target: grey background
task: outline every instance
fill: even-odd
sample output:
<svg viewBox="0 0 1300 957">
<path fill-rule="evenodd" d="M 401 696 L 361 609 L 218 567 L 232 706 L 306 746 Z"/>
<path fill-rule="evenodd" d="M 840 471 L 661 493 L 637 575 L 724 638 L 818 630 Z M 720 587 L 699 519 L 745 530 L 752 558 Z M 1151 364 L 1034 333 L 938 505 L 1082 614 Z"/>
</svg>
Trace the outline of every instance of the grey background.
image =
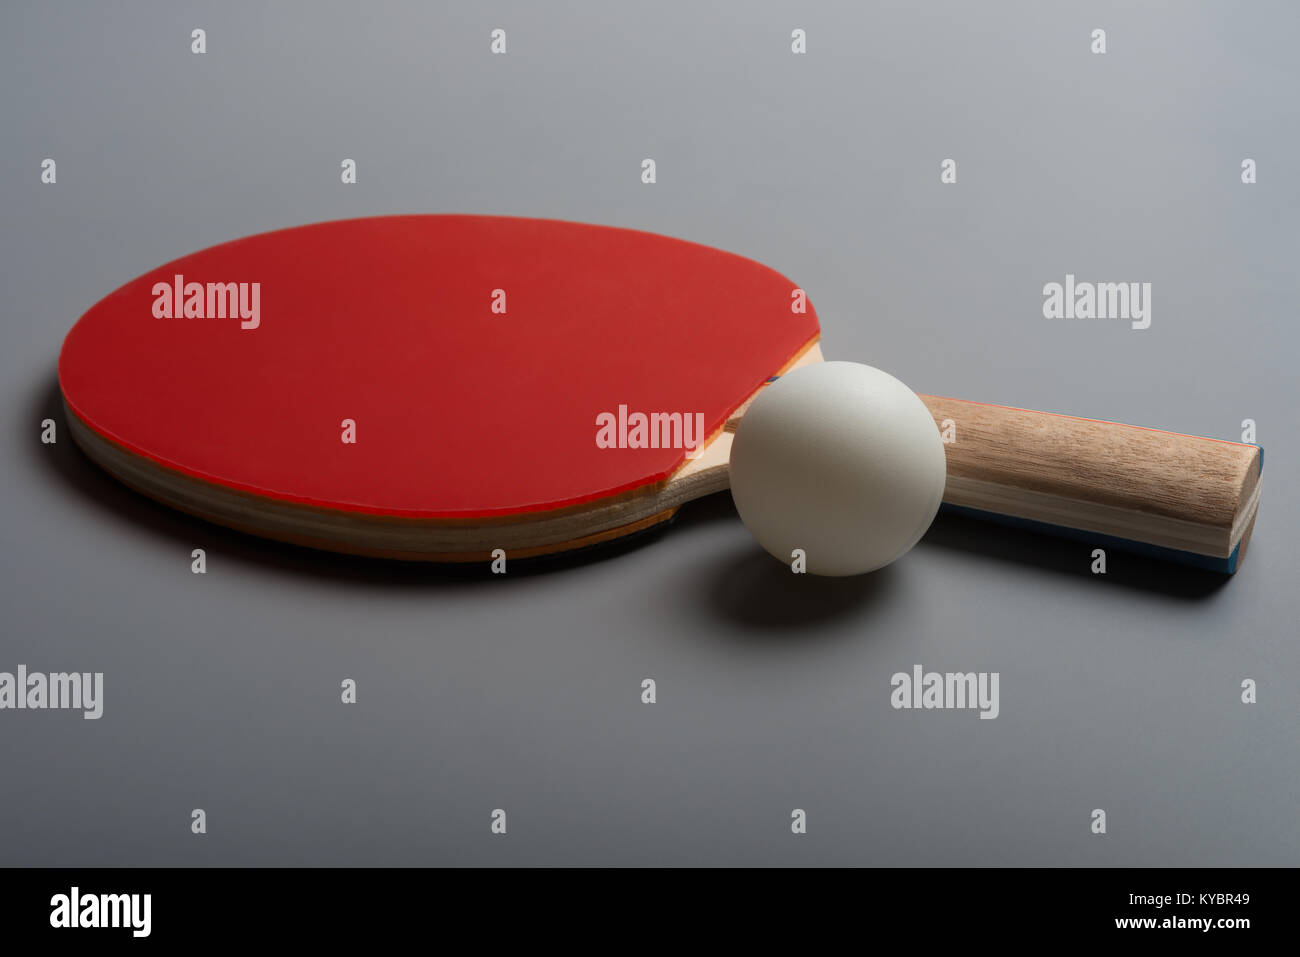
<svg viewBox="0 0 1300 957">
<path fill-rule="evenodd" d="M 1293 865 L 1300 862 L 1297 645 L 1296 349 L 1300 11 L 1294 4 L 252 3 L 22 4 L 0 13 L 3 384 L 0 669 L 104 671 L 106 715 L 96 723 L 67 712 L 0 712 L 0 864 L 870 864 Z M 644 228 L 723 247 L 770 264 L 808 288 L 822 319 L 827 355 L 871 362 L 926 391 L 1232 438 L 1253 417 L 1269 456 L 1261 518 L 1243 572 L 1230 582 L 1112 555 L 1109 576 L 1090 575 L 1088 549 L 944 518 L 900 564 L 861 580 L 799 579 L 756 549 L 724 496 L 696 505 L 659 537 L 591 560 L 488 579 L 312 554 L 198 524 L 132 495 L 90 466 L 68 439 L 42 447 L 38 422 L 57 408 L 54 361 L 76 317 L 122 282 L 182 253 L 269 228 L 357 215 L 424 210 L 538 215 Z M 1153 282 L 1153 326 L 1043 320 L 1041 286 L 1070 272 L 1084 279 Z M 1001 672 L 1001 716 L 891 710 L 889 675 L 912 667 Z M 508 29 L 509 54 L 489 56 L 488 32 Z M 359 184 L 339 185 L 341 158 L 359 161 Z M 208 575 L 190 575 L 191 548 L 208 549 Z M 359 704 L 338 703 L 342 678 L 359 681 Z M 489 834 L 490 811 L 508 810 L 508 836 Z M 1258 160 L 1259 185 L 1239 183 L 1242 158 Z M 790 834 L 791 808 L 809 811 L 808 835 Z M 659 704 L 640 704 L 641 678 L 658 680 Z M 792 28 L 808 30 L 808 55 L 789 54 Z M 1260 681 L 1258 705 L 1238 701 L 1244 677 Z M 1109 834 L 1089 834 L 1092 808 L 1107 809 Z M 958 185 L 940 186 L 939 163 L 958 160 Z M 1108 30 L 1108 54 L 1089 54 L 1092 28 Z M 659 184 L 640 184 L 639 162 L 657 159 Z M 208 54 L 188 52 L 193 27 L 208 30 Z M 209 834 L 189 833 L 193 807 L 208 811 Z M 39 183 L 44 157 L 58 160 L 58 185 Z"/>
</svg>

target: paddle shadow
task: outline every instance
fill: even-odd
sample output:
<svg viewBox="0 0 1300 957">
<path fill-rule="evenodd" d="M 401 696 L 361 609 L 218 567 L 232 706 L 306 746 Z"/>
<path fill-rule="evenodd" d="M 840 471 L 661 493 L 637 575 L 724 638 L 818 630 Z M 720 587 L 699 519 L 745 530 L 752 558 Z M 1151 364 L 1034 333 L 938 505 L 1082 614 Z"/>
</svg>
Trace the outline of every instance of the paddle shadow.
<svg viewBox="0 0 1300 957">
<path fill-rule="evenodd" d="M 285 572 L 351 582 L 416 587 L 440 583 L 488 581 L 551 573 L 618 558 L 660 538 L 670 526 L 739 521 L 729 495 L 721 492 L 684 505 L 676 518 L 632 535 L 562 554 L 510 560 L 508 576 L 492 575 L 489 563 L 425 563 L 346 555 L 261 538 L 186 515 L 127 488 L 84 455 L 69 436 L 56 375 L 51 375 L 33 397 L 29 410 L 35 421 L 50 418 L 60 425 L 60 440 L 53 446 L 41 446 L 36 457 L 39 467 L 105 512 L 139 530 L 189 548 L 199 544 L 244 562 L 269 566 Z M 763 628 L 784 628 L 846 615 L 884 592 L 893 574 L 890 567 L 864 576 L 838 579 L 795 574 L 756 547 L 722 561 L 710 577 L 713 608 L 728 618 Z M 1042 535 L 942 512 L 918 547 L 946 549 L 1068 577 L 1092 579 L 1090 549 L 1084 543 Z M 1213 596 L 1231 576 L 1108 550 L 1106 582 L 1182 599 L 1199 600 Z"/>
<path fill-rule="evenodd" d="M 87 457 L 70 437 L 57 377 L 51 377 L 34 396 L 30 410 L 35 422 L 48 418 L 58 423 L 58 442 L 51 446 L 40 446 L 36 459 L 40 468 L 102 511 L 140 533 L 168 540 L 187 554 L 192 547 L 202 547 L 238 561 L 270 567 L 278 571 L 348 582 L 400 587 L 426 587 L 440 584 L 488 582 L 499 585 L 501 581 L 574 568 L 618 557 L 660 536 L 668 522 L 606 543 L 560 554 L 509 560 L 508 575 L 492 574 L 489 562 L 457 563 L 413 562 L 324 551 L 251 535 L 177 511 L 127 487 Z"/>
<path fill-rule="evenodd" d="M 1106 571 L 1104 575 L 1092 574 L 1092 546 L 1083 541 L 1046 535 L 942 511 L 917 547 L 943 549 L 966 553 L 973 559 L 989 559 L 1033 571 L 1115 585 L 1184 600 L 1202 600 L 1210 597 L 1222 588 L 1232 576 L 1195 567 L 1151 558 L 1112 548 L 1106 550 Z"/>
</svg>

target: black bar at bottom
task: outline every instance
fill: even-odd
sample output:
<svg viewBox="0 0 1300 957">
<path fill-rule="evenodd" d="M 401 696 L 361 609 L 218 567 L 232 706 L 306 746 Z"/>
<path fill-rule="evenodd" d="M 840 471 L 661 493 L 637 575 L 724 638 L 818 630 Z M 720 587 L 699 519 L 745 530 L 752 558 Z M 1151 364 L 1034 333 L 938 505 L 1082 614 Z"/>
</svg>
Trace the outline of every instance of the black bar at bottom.
<svg viewBox="0 0 1300 957">
<path fill-rule="evenodd" d="M 1072 940 L 1083 937 L 1181 942 L 1196 937 L 1226 944 L 1284 933 L 1294 923 L 1295 871 L 1283 869 L 1045 869 L 689 870 L 573 869 L 549 871 L 377 869 L 175 869 L 0 869 L 0 932 L 7 943 L 34 936 L 78 945 L 289 941 L 297 945 L 410 940 L 413 934 L 437 934 L 417 939 L 491 943 L 512 932 L 534 936 L 534 944 L 602 938 L 612 948 L 634 941 L 669 946 L 671 932 L 725 937 L 732 945 L 749 936 L 768 942 L 775 933 L 805 934 L 808 942 L 831 934 L 862 943 L 896 933 L 929 945 L 937 941 Z"/>
</svg>

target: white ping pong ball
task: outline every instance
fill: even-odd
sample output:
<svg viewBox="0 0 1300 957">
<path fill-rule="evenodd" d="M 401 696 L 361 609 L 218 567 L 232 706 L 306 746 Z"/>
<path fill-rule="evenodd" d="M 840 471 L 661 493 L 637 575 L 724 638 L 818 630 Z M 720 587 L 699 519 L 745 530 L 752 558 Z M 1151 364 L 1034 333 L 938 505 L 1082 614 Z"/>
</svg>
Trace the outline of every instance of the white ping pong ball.
<svg viewBox="0 0 1300 957">
<path fill-rule="evenodd" d="M 729 465 L 731 492 L 741 519 L 761 546 L 780 561 L 791 565 L 795 549 L 803 550 L 808 573 L 830 576 L 855 575 L 886 566 L 910 550 L 928 529 L 940 505 L 946 481 L 946 457 L 938 427 L 922 400 L 898 379 L 869 365 L 838 361 L 805 366 L 790 371 L 765 388 L 742 417 L 733 439 Z"/>
</svg>

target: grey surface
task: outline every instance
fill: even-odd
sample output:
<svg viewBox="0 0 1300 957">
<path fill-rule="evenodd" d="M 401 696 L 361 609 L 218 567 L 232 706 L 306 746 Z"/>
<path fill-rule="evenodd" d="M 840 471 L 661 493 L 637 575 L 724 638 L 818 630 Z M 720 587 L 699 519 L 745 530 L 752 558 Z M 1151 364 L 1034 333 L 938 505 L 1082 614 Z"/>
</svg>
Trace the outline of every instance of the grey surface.
<svg viewBox="0 0 1300 957">
<path fill-rule="evenodd" d="M 1296 526 L 1297 297 L 1300 13 L 1294 4 L 597 4 L 24 4 L 0 13 L 4 456 L 0 459 L 1 669 L 104 671 L 105 716 L 95 723 L 64 712 L 0 712 L 0 864 L 439 863 L 1296 865 L 1300 860 Z M 270 228 L 355 215 L 424 210 L 548 216 L 650 229 L 730 249 L 773 265 L 808 288 L 822 319 L 827 355 L 879 364 L 920 390 L 1237 439 L 1249 416 L 1269 454 L 1261 519 L 1241 575 L 1226 583 L 1112 556 L 1109 576 L 1089 575 L 1087 549 L 945 519 L 897 566 L 860 581 L 798 579 L 757 551 L 724 497 L 688 509 L 675 527 L 641 546 L 553 571 L 482 580 L 314 555 L 206 527 L 134 497 L 90 466 L 68 441 L 41 446 L 38 421 L 57 406 L 54 367 L 62 337 L 82 311 L 126 280 L 187 251 Z M 1153 283 L 1153 327 L 1044 321 L 1040 287 L 1067 274 Z M 1001 672 L 1001 717 L 891 709 L 889 676 L 918 662 L 928 669 Z M 509 54 L 488 55 L 488 30 L 508 29 Z M 356 187 L 337 183 L 343 156 L 361 164 Z M 1109 54 L 1088 53 L 1091 28 L 1108 30 Z M 191 548 L 208 549 L 209 574 L 190 574 Z M 958 159 L 958 185 L 938 184 L 943 158 Z M 809 54 L 789 54 L 793 27 L 808 29 Z M 1258 160 L 1259 184 L 1239 183 L 1241 158 Z M 508 810 L 509 834 L 489 834 L 491 809 Z M 338 702 L 343 677 L 359 681 L 358 705 Z M 192 27 L 208 30 L 208 54 L 189 54 Z M 790 834 L 791 808 L 809 811 L 809 833 Z M 658 704 L 640 704 L 641 678 L 658 680 Z M 638 181 L 644 156 L 658 160 L 658 185 Z M 1090 810 L 1108 811 L 1109 834 L 1090 834 Z M 1259 704 L 1241 704 L 1239 683 L 1259 680 Z M 39 163 L 57 159 L 58 185 L 41 185 Z M 189 833 L 194 807 L 207 810 L 209 834 Z"/>
</svg>

